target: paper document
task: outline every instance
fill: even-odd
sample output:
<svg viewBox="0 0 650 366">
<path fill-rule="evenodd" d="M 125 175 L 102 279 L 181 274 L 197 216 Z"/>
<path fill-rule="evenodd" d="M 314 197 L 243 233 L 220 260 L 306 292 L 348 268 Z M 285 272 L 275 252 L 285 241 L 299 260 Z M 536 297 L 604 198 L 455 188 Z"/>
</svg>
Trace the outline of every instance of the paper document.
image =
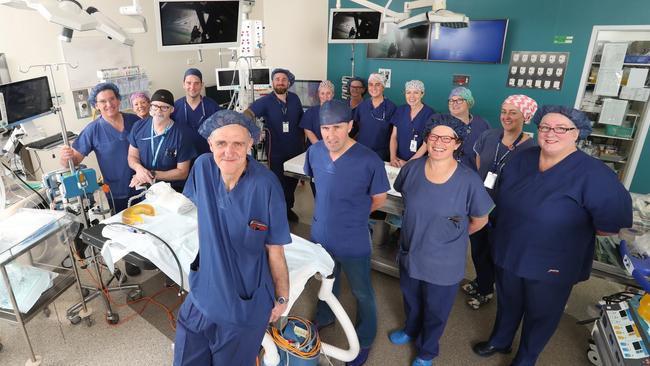
<svg viewBox="0 0 650 366">
<path fill-rule="evenodd" d="M 600 69 L 613 70 L 621 70 L 623 66 L 624 61 L 628 46 L 628 43 L 605 43 L 603 47 L 602 57 L 600 63 Z"/>
<path fill-rule="evenodd" d="M 628 101 L 608 98 L 603 100 L 603 106 L 599 118 L 598 123 L 605 124 L 621 126 L 627 112 Z"/>
<path fill-rule="evenodd" d="M 636 88 L 644 88 L 648 73 L 648 68 L 631 68 L 630 71 L 627 83 L 627 87 Z"/>
</svg>

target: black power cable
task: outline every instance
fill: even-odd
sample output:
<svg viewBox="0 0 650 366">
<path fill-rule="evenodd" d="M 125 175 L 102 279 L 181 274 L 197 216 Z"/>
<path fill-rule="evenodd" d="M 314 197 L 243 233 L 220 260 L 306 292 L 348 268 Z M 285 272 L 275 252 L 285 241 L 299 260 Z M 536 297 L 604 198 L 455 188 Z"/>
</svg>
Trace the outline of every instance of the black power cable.
<svg viewBox="0 0 650 366">
<path fill-rule="evenodd" d="M 11 171 L 13 175 L 21 181 L 25 186 L 38 195 L 38 197 L 42 200 L 43 208 L 48 208 L 49 206 L 48 202 L 45 199 L 38 191 L 33 188 L 25 181 L 14 171 L 8 166 L 3 162 L 0 163 L 8 170 Z"/>
</svg>

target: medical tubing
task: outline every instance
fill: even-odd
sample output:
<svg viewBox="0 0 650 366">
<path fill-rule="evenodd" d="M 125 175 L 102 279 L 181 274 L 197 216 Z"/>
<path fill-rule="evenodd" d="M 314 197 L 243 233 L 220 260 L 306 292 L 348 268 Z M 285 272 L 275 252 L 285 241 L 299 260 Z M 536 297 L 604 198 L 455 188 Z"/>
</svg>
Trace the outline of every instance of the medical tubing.
<svg viewBox="0 0 650 366">
<path fill-rule="evenodd" d="M 319 299 L 326 302 L 338 320 L 346 336 L 349 346 L 348 350 L 345 350 L 326 343 L 322 343 L 321 348 L 323 353 L 345 362 L 350 362 L 357 356 L 360 350 L 360 345 L 359 340 L 356 334 L 355 328 L 351 321 L 347 316 L 342 306 L 336 297 L 332 292 L 333 284 L 335 279 L 329 277 L 327 278 L 323 278 L 318 294 Z"/>
<path fill-rule="evenodd" d="M 171 246 L 164 240 L 157 235 L 147 230 L 118 222 L 111 223 L 107 223 L 106 226 L 116 226 L 125 227 L 131 230 L 135 230 L 136 232 L 145 233 L 155 238 L 164 244 L 169 250 L 173 256 L 178 268 L 181 282 L 179 291 L 178 296 L 182 295 L 184 291 L 184 280 L 182 267 L 180 262 L 175 252 Z"/>
<path fill-rule="evenodd" d="M 3 162 L 0 163 L 14 175 L 29 189 L 38 195 L 38 196 L 42 201 L 43 205 L 45 208 L 49 207 L 49 204 L 41 194 L 33 188 L 26 182 L 14 171 L 8 166 Z"/>
</svg>

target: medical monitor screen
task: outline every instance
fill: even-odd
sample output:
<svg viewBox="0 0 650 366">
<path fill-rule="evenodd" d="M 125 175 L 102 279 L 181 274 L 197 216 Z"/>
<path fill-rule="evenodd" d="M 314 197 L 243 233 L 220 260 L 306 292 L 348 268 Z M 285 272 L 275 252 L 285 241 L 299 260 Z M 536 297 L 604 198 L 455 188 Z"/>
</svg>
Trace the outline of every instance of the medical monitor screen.
<svg viewBox="0 0 650 366">
<path fill-rule="evenodd" d="M 439 39 L 435 39 L 434 34 L 434 26 L 431 27 L 431 33 L 429 44 L 428 60 L 435 61 L 469 62 L 484 63 L 501 63 L 503 54 L 508 24 L 508 19 L 497 19 L 493 20 L 470 20 L 468 28 L 454 28 L 440 27 Z"/>
<path fill-rule="evenodd" d="M 39 77 L 32 79 L 26 80 L 0 85 L 0 93 L 4 102 L 4 108 L 0 108 L 0 125 L 4 125 L 8 124 L 8 127 L 12 127 L 21 123 L 29 121 L 46 114 L 51 114 L 53 105 L 47 77 Z"/>
<path fill-rule="evenodd" d="M 308 107 L 316 106 L 320 104 L 318 93 L 318 89 L 320 85 L 321 81 L 319 80 L 296 80 L 293 85 L 288 90 L 296 94 L 299 98 L 303 107 L 307 108 Z"/>
<path fill-rule="evenodd" d="M 240 84 L 239 71 L 236 69 L 217 69 L 216 72 L 217 82 L 217 86 L 219 90 L 234 90 L 239 89 Z"/>
<path fill-rule="evenodd" d="M 255 87 L 270 87 L 271 83 L 271 70 L 268 68 L 253 68 L 251 71 L 251 80 Z"/>
<path fill-rule="evenodd" d="M 240 12 L 240 1 L 215 0 L 205 1 L 158 1 L 155 6 L 155 10 L 158 23 L 158 50 L 189 50 L 237 47 L 239 42 Z"/>
<path fill-rule="evenodd" d="M 381 25 L 382 13 L 368 9 L 360 9 L 331 9 L 330 15 L 329 34 L 329 43 L 375 43 L 379 41 Z"/>
</svg>

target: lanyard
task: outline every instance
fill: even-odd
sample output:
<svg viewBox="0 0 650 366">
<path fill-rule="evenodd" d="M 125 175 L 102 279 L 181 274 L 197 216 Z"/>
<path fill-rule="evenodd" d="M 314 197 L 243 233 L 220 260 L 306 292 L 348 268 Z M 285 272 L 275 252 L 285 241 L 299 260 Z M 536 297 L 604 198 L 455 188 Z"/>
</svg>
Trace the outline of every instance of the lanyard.
<svg viewBox="0 0 650 366">
<path fill-rule="evenodd" d="M 279 105 L 280 105 L 282 114 L 283 114 L 283 122 L 288 122 L 287 118 L 288 108 L 288 94 L 287 96 L 287 103 L 283 103 L 276 95 L 276 100 Z"/>
<path fill-rule="evenodd" d="M 373 105 L 371 100 L 370 103 L 371 108 L 370 111 L 370 115 L 376 120 L 381 121 L 385 121 L 386 113 L 386 109 L 385 100 L 383 100 L 381 104 L 376 108 L 375 109 Z M 379 118 L 372 112 L 376 109 L 378 109 L 383 106 L 382 110 L 382 114 L 381 118 Z"/>
<path fill-rule="evenodd" d="M 517 145 L 523 137 L 523 130 L 515 141 L 510 146 L 503 156 L 499 159 L 498 159 L 501 142 L 502 138 L 503 140 L 504 132 L 501 133 L 498 141 L 494 158 L 493 163 L 492 171 L 496 173 L 499 166 L 501 166 L 504 160 L 512 150 L 516 149 Z"/>
<path fill-rule="evenodd" d="M 202 96 L 200 97 L 201 101 L 200 103 L 201 105 L 202 111 L 202 115 L 197 124 L 197 125 L 201 125 L 200 124 L 205 117 L 205 109 L 204 104 L 202 101 Z M 185 100 L 184 106 L 184 110 L 185 122 L 189 124 L 187 125 L 191 125 L 188 119 L 187 108 L 188 103 L 187 102 L 187 97 Z"/>
<path fill-rule="evenodd" d="M 154 126 L 153 120 L 152 119 L 151 128 L 151 136 L 148 138 L 144 138 L 150 140 L 151 148 L 153 156 L 152 163 L 152 169 L 156 167 L 157 160 L 160 150 L 161 146 L 162 146 L 167 133 L 172 126 L 173 122 L 168 125 L 163 132 L 159 135 L 155 135 Z M 155 144 L 154 140 L 156 137 L 161 137 L 160 141 L 156 149 Z"/>
</svg>

